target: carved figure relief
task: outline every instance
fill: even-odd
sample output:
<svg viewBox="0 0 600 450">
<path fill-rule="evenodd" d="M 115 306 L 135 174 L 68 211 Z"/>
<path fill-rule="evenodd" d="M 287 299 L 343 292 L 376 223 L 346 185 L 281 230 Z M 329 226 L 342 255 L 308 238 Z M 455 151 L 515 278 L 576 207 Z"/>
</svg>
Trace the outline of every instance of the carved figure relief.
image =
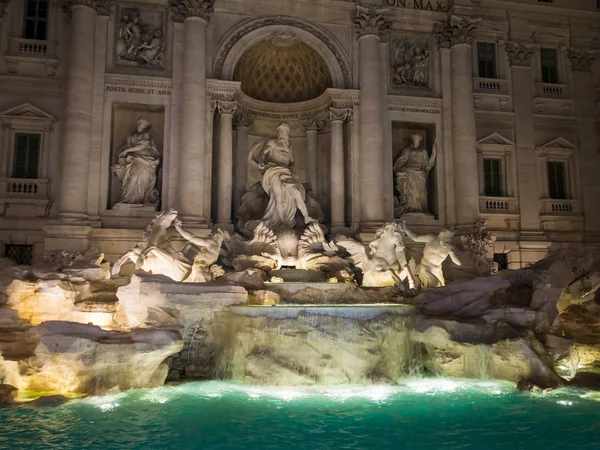
<svg viewBox="0 0 600 450">
<path fill-rule="evenodd" d="M 427 41 L 404 37 L 394 39 L 391 47 L 392 55 L 392 75 L 391 79 L 394 86 L 407 86 L 424 87 L 429 84 L 429 46 Z"/>
<path fill-rule="evenodd" d="M 118 26 L 115 47 L 115 54 L 116 64 L 137 67 L 164 68 L 165 44 L 164 11 L 140 10 L 136 8 L 123 7 L 119 10 L 120 22 Z"/>
<path fill-rule="evenodd" d="M 437 139 L 434 144 L 430 155 L 423 145 L 423 135 L 419 133 L 412 134 L 412 143 L 401 152 L 394 165 L 394 170 L 396 181 L 396 189 L 398 193 L 398 204 L 396 208 L 396 215 L 400 216 L 405 213 L 415 212 L 416 213 L 427 213 L 429 209 L 428 204 L 427 180 L 429 173 L 435 164 L 437 152 Z"/>
<path fill-rule="evenodd" d="M 153 206 L 157 203 L 160 194 L 156 186 L 158 167 L 161 161 L 161 156 L 151 135 L 151 124 L 147 119 L 139 118 L 137 125 L 137 130 L 127 138 L 126 144 L 120 150 L 117 161 L 112 165 L 111 169 L 122 183 L 121 198 L 117 204 Z"/>
</svg>

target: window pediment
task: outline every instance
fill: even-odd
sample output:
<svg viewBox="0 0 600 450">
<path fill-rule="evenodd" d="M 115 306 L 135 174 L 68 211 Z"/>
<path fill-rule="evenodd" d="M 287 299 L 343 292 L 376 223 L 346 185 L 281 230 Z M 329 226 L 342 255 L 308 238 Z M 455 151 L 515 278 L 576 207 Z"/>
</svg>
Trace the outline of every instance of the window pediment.
<svg viewBox="0 0 600 450">
<path fill-rule="evenodd" d="M 477 141 L 477 148 L 479 153 L 494 154 L 503 154 L 509 152 L 513 148 L 515 144 L 507 138 L 496 132 L 495 132 Z"/>
<path fill-rule="evenodd" d="M 58 121 L 54 116 L 36 107 L 29 103 L 25 103 L 1 112 L 0 113 L 0 119 L 3 123 L 7 123 L 20 126 L 26 128 L 33 127 L 31 128 L 50 127 Z"/>
</svg>

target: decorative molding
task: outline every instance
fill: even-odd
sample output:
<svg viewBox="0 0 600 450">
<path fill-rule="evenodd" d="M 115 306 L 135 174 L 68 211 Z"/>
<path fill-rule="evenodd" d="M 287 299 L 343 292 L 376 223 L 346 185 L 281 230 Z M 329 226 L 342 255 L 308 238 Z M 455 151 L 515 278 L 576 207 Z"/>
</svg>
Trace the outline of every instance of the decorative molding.
<svg viewBox="0 0 600 450">
<path fill-rule="evenodd" d="M 569 28 L 569 19 L 564 18 L 559 18 L 556 16 L 525 15 L 523 15 L 516 13 L 515 14 L 509 13 L 509 20 L 515 20 L 524 22 L 530 25 L 560 28 Z"/>
<path fill-rule="evenodd" d="M 217 103 L 217 107 L 219 114 L 224 115 L 222 114 L 226 114 L 233 115 L 234 114 L 238 107 L 237 102 L 233 101 L 228 101 L 218 100 Z"/>
<path fill-rule="evenodd" d="M 398 96 L 388 96 L 388 111 L 399 112 L 435 114 L 441 114 L 442 100 L 438 99 L 414 97 Z"/>
<path fill-rule="evenodd" d="M 570 150 L 574 150 L 578 148 L 575 145 L 566 139 L 560 136 L 538 147 L 538 149 L 553 149 Z"/>
<path fill-rule="evenodd" d="M 533 49 L 528 47 L 524 44 L 516 42 L 508 42 L 505 46 L 505 50 L 509 58 L 510 66 L 530 67 L 533 54 Z"/>
<path fill-rule="evenodd" d="M 357 4 L 353 17 L 353 27 L 359 38 L 368 35 L 376 35 L 381 37 L 389 31 L 391 25 L 391 21 L 387 16 L 390 10 L 386 9 L 368 8 L 358 5 Z"/>
<path fill-rule="evenodd" d="M 121 76 L 107 75 L 105 78 L 105 92 L 129 93 L 150 95 L 169 96 L 171 95 L 172 83 L 170 79 L 166 79 L 151 77 L 127 76 Z"/>
<path fill-rule="evenodd" d="M 436 38 L 440 48 L 449 48 L 458 44 L 471 44 L 472 42 L 474 33 L 481 19 L 453 15 L 445 22 L 436 24 L 435 31 Z"/>
<path fill-rule="evenodd" d="M 237 82 L 220 80 L 211 79 L 207 81 L 207 93 L 212 99 L 216 100 L 229 101 L 233 101 L 236 94 L 241 91 L 241 82 Z"/>
<path fill-rule="evenodd" d="M 352 108 L 359 104 L 359 90 L 348 90 L 328 89 L 327 93 L 329 94 L 333 107 L 338 108 Z"/>
<path fill-rule="evenodd" d="M 214 68 L 215 77 L 221 77 L 227 56 L 236 43 L 248 34 L 256 30 L 269 26 L 280 25 L 303 30 L 311 34 L 325 44 L 327 48 L 334 56 L 338 64 L 343 77 L 345 86 L 351 86 L 351 73 L 345 59 L 337 45 L 334 44 L 334 38 L 313 24 L 301 21 L 284 16 L 266 18 L 252 19 L 238 27 L 233 34 L 226 37 L 225 45 L 219 47 L 223 48 L 217 56 Z"/>
<path fill-rule="evenodd" d="M 348 119 L 348 113 L 349 113 L 348 109 L 343 109 L 331 107 L 329 109 L 329 117 L 330 121 L 340 121 L 342 122 Z"/>
<path fill-rule="evenodd" d="M 214 8 L 214 0 L 169 0 L 169 7 L 171 11 L 173 22 L 182 22 L 189 17 L 199 17 L 207 21 L 210 21 L 210 16 Z"/>
<path fill-rule="evenodd" d="M 100 15 L 110 15 L 111 10 L 112 6 L 112 0 L 61 0 L 61 7 L 69 20 L 71 16 L 71 7 L 81 5 L 89 7 L 93 9 Z"/>
<path fill-rule="evenodd" d="M 516 144 L 505 137 L 496 132 L 494 132 L 477 141 L 477 146 L 499 146 L 503 147 L 510 146 L 512 147 Z"/>
<path fill-rule="evenodd" d="M 211 115 L 214 114 L 217 109 L 218 101 L 216 100 L 211 100 L 209 103 L 209 111 Z"/>
<path fill-rule="evenodd" d="M 571 48 L 567 52 L 567 56 L 569 60 L 571 67 L 572 71 L 587 72 L 591 72 L 592 67 L 596 56 L 596 52 L 585 49 Z"/>
</svg>

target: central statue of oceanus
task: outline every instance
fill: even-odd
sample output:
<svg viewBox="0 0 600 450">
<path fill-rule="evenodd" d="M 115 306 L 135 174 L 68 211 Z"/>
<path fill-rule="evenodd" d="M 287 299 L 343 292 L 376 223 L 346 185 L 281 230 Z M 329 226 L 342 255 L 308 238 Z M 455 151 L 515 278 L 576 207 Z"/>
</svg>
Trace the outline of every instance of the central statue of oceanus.
<svg viewBox="0 0 600 450">
<path fill-rule="evenodd" d="M 322 212 L 318 204 L 308 196 L 306 190 L 295 171 L 295 163 L 289 138 L 290 126 L 285 122 L 278 125 L 276 137 L 262 139 L 253 146 L 249 155 L 249 166 L 258 169 L 261 175 L 261 181 L 252 186 L 244 196 L 237 215 L 239 228 L 243 230 L 247 228 L 252 230 L 259 221 L 274 231 L 302 228 L 313 222 L 318 222 L 322 217 Z"/>
</svg>

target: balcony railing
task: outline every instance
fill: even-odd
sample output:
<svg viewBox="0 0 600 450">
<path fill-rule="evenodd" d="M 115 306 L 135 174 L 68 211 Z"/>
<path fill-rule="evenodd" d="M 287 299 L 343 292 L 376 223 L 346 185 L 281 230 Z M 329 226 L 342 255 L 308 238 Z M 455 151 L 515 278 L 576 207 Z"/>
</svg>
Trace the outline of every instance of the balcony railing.
<svg viewBox="0 0 600 450">
<path fill-rule="evenodd" d="M 562 215 L 577 214 L 581 214 L 581 205 L 579 201 L 570 199 L 566 200 L 554 199 L 541 199 L 541 213 L 547 215 Z"/>
<path fill-rule="evenodd" d="M 473 86 L 474 92 L 481 93 L 493 94 L 508 95 L 507 80 L 502 79 L 480 78 L 474 78 L 473 81 L 474 85 Z"/>
<path fill-rule="evenodd" d="M 0 181 L 0 197 L 9 198 L 16 198 L 45 199 L 49 198 L 49 179 L 32 179 L 10 178 L 2 178 Z"/>
<path fill-rule="evenodd" d="M 562 84 L 544 83 L 536 83 L 536 96 L 540 98 L 549 98 L 564 99 L 569 97 L 569 93 L 567 85 Z"/>
<path fill-rule="evenodd" d="M 516 199 L 513 197 L 495 197 L 481 196 L 479 204 L 480 212 L 488 214 L 517 214 Z"/>
<path fill-rule="evenodd" d="M 21 56 L 39 58 L 54 58 L 54 53 L 53 42 L 49 41 L 20 38 L 10 38 L 10 46 L 9 50 L 11 54 Z"/>
</svg>

